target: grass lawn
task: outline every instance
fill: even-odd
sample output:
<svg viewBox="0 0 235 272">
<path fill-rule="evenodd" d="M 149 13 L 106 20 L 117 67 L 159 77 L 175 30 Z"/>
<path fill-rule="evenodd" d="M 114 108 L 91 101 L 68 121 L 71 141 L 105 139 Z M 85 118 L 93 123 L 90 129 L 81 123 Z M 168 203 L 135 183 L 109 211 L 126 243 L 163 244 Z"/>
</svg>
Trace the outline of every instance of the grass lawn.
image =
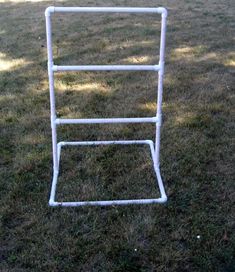
<svg viewBox="0 0 235 272">
<path fill-rule="evenodd" d="M 1 130 L 0 145 L 0 195 L 1 199 L 0 271 L 180 271 L 235 272 L 235 242 L 234 137 L 235 35 L 235 0 L 207 0 L 158 1 L 148 0 L 131 1 L 122 0 L 46 1 L 0 0 L 0 126 Z M 166 74 L 164 83 L 162 140 L 161 145 L 161 170 L 169 200 L 163 205 L 68 208 L 49 208 L 48 203 L 52 173 L 51 135 L 44 9 L 49 5 L 82 6 L 165 6 L 169 11 L 166 45 Z M 156 64 L 158 59 L 160 24 L 160 15 L 74 14 L 70 15 L 53 15 L 53 35 L 55 64 Z M 103 147 L 68 147 L 63 150 L 61 172 L 56 199 L 70 201 L 85 200 L 156 197 L 157 193 L 149 151 L 146 147 L 124 146 L 107 146 Z M 154 116 L 156 107 L 156 89 L 157 77 L 155 72 L 75 72 L 55 74 L 57 116 L 80 118 Z M 152 124 L 92 125 L 60 126 L 57 140 L 153 139 L 155 128 Z"/>
</svg>

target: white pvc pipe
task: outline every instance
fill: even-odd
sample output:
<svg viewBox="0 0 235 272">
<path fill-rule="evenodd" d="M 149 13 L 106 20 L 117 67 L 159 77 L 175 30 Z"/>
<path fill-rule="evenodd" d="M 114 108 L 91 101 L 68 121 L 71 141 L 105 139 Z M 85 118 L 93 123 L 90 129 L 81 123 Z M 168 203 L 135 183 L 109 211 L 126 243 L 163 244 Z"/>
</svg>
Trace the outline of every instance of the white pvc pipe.
<svg viewBox="0 0 235 272">
<path fill-rule="evenodd" d="M 86 13 L 134 13 L 150 13 L 167 14 L 167 10 L 163 7 L 153 8 L 148 8 L 122 7 L 55 7 L 51 6 L 53 7 L 48 7 L 45 12 L 46 15 L 56 12 L 61 13 L 71 12 Z"/>
<path fill-rule="evenodd" d="M 53 71 L 158 71 L 160 70 L 160 66 L 158 65 L 89 65 L 69 66 L 62 66 L 54 65 L 53 67 Z"/>
<path fill-rule="evenodd" d="M 102 201 L 90 201 L 72 202 L 55 202 L 51 201 L 50 204 L 52 206 L 72 207 L 85 206 L 102 206 L 119 205 L 138 204 L 146 204 L 161 203 L 165 203 L 167 199 L 163 198 L 158 198 L 156 199 L 143 199 L 125 200 L 120 200 Z"/>
<path fill-rule="evenodd" d="M 51 28 L 51 23 L 50 16 L 46 16 L 46 27 L 47 43 L 48 63 L 48 75 L 49 81 L 50 101 L 51 120 L 52 136 L 52 141 L 53 161 L 53 165 L 54 171 L 58 171 L 58 163 L 57 144 L 57 137 L 55 120 L 56 120 L 55 100 L 54 87 L 54 78 L 52 69 L 53 65 L 52 41 Z"/>
<path fill-rule="evenodd" d="M 114 7 L 108 8 L 104 7 L 100 8 L 88 7 L 50 7 L 45 10 L 46 20 L 47 40 L 48 62 L 48 70 L 50 94 L 51 116 L 52 137 L 53 153 L 53 164 L 54 168 L 51 192 L 49 202 L 50 206 L 74 206 L 97 205 L 105 206 L 110 205 L 138 204 L 163 203 L 167 201 L 165 191 L 161 177 L 159 165 L 160 137 L 162 95 L 163 89 L 164 60 L 165 48 L 165 43 L 166 21 L 167 12 L 165 8 L 118 8 Z M 159 65 L 93 65 L 71 66 L 57 66 L 53 64 L 50 14 L 54 12 L 103 12 L 148 13 L 161 13 L 162 15 L 160 51 L 160 56 Z M 62 146 L 69 145 L 73 146 L 78 145 L 109 145 L 111 144 L 123 145 L 130 144 L 148 144 L 150 147 L 151 154 L 161 197 L 156 199 L 115 200 L 107 201 L 58 202 L 55 201 L 56 185 L 57 185 L 60 155 Z M 54 71 L 118 71 L 116 70 L 127 71 L 135 70 L 146 71 L 158 71 L 158 91 L 157 110 L 156 117 L 133 118 L 81 119 L 56 119 L 54 88 Z M 156 123 L 156 136 L 155 149 L 152 140 L 132 140 L 110 141 L 97 141 L 61 142 L 57 144 L 56 125 L 59 124 L 73 124 L 106 123 L 139 123 L 142 122 L 152 122 Z"/>
<path fill-rule="evenodd" d="M 165 61 L 164 63 L 165 55 L 165 41 L 166 25 L 166 21 L 167 13 L 163 13 L 162 15 L 161 32 L 160 44 L 160 48 L 159 65 L 161 69 L 158 72 L 158 82 L 157 109 L 157 113 L 156 115 L 158 119 L 158 123 L 156 125 L 156 135 L 155 146 L 156 162 L 159 166 L 160 160 L 160 131 L 162 120 L 162 101 L 163 85 L 164 67 Z"/>
<path fill-rule="evenodd" d="M 165 203 L 167 200 L 167 198 L 164 187 L 160 172 L 159 162 L 157 160 L 155 153 L 156 153 L 154 147 L 153 141 L 149 141 L 149 143 L 151 154 L 153 160 L 153 164 L 156 175 L 159 188 L 161 196 L 161 198 L 165 199 Z"/>
<path fill-rule="evenodd" d="M 107 124 L 114 123 L 155 123 L 158 121 L 157 117 L 146 117 L 142 118 L 105 118 L 87 119 L 64 119 L 58 118 L 56 119 L 56 123 L 57 125 L 70 124 L 99 124 L 103 123 Z"/>
<path fill-rule="evenodd" d="M 112 141 L 83 141 L 61 142 L 58 143 L 58 146 L 64 146 L 69 145 L 74 146 L 79 145 L 83 146 L 88 145 L 113 145 L 111 144 L 121 145 L 140 144 L 144 144 L 153 145 L 153 142 L 150 140 L 114 140 Z"/>
<path fill-rule="evenodd" d="M 54 170 L 53 172 L 53 176 L 51 188 L 49 203 L 50 207 L 51 205 L 52 207 L 55 200 L 56 189 L 58 178 L 58 176 L 59 172 Z"/>
</svg>

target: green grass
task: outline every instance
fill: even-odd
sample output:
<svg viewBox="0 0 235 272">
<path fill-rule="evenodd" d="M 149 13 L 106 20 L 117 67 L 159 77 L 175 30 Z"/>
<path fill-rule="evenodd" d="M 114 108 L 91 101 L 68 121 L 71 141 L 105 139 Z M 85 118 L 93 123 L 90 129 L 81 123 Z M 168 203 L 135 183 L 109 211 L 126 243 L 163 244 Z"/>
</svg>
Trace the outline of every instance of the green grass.
<svg viewBox="0 0 235 272">
<path fill-rule="evenodd" d="M 54 1 L 16 1 L 0 0 L 0 127 L 1 131 L 0 146 L 0 195 L 1 199 L 0 271 L 188 271 L 235 272 L 234 199 L 234 55 L 234 1 L 211 0 L 207 1 L 145 1 L 105 0 L 99 1 L 98 6 L 165 6 L 169 10 L 166 50 L 166 75 L 164 84 L 162 140 L 161 145 L 161 169 L 169 200 L 165 205 L 133 206 L 118 207 L 48 208 L 48 202 L 52 173 L 51 138 L 44 11 L 47 6 L 54 5 Z M 53 17 L 54 49 L 55 63 L 62 64 L 152 64 L 157 62 L 160 25 L 157 16 L 112 15 L 73 16 L 59 15 Z M 80 147 L 63 149 L 61 173 L 59 178 L 57 199 L 63 200 L 78 200 L 150 197 L 157 196 L 154 175 L 148 149 L 144 147 Z M 156 73 L 130 72 L 81 73 L 63 73 L 56 75 L 56 95 L 58 116 L 91 118 L 112 116 L 117 117 L 151 116 L 155 113 L 156 99 Z M 59 140 L 145 139 L 153 137 L 155 129 L 152 124 L 120 125 L 103 125 L 63 126 L 59 128 Z M 94 6 L 97 1 L 62 1 L 56 5 Z"/>
</svg>

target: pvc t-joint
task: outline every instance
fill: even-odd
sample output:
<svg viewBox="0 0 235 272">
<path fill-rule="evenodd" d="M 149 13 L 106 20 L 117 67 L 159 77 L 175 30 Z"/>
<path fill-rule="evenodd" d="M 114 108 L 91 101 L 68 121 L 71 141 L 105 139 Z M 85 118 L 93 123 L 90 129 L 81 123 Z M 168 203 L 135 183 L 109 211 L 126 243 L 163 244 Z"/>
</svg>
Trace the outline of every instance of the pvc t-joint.
<svg viewBox="0 0 235 272">
<path fill-rule="evenodd" d="M 162 123 L 162 114 L 159 114 L 158 112 L 157 117 L 158 120 L 157 125 L 159 127 L 161 127 Z"/>
<path fill-rule="evenodd" d="M 164 63 L 164 61 L 160 61 L 159 64 L 160 68 L 158 72 L 159 74 L 159 75 L 163 76 L 164 72 L 165 61 Z"/>
</svg>

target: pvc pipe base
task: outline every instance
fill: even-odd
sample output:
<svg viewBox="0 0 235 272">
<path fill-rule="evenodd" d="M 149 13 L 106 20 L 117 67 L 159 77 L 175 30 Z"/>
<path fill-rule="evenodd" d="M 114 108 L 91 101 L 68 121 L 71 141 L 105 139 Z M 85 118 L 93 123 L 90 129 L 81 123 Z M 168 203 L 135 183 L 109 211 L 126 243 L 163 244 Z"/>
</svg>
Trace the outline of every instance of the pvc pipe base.
<svg viewBox="0 0 235 272">
<path fill-rule="evenodd" d="M 160 173 L 160 169 L 158 164 L 156 164 L 155 158 L 155 154 L 153 141 L 149 140 L 123 140 L 119 141 L 91 141 L 81 142 L 59 142 L 57 145 L 57 150 L 59 158 L 58 159 L 58 166 L 60 161 L 61 149 L 64 146 L 82 146 L 89 145 L 87 146 L 102 145 L 110 145 L 114 144 L 119 145 L 134 145 L 132 144 L 138 145 L 147 144 L 150 148 L 151 155 L 156 176 L 157 182 L 161 197 L 152 199 L 139 199 L 117 200 L 109 200 L 85 201 L 69 202 L 57 201 L 55 200 L 56 190 L 58 178 L 58 171 L 54 171 L 51 190 L 50 198 L 49 202 L 49 206 L 56 207 L 56 206 L 67 207 L 91 206 L 105 206 L 120 205 L 143 204 L 152 204 L 156 203 L 161 204 L 165 203 L 167 201 L 167 197 L 165 191 Z"/>
</svg>

